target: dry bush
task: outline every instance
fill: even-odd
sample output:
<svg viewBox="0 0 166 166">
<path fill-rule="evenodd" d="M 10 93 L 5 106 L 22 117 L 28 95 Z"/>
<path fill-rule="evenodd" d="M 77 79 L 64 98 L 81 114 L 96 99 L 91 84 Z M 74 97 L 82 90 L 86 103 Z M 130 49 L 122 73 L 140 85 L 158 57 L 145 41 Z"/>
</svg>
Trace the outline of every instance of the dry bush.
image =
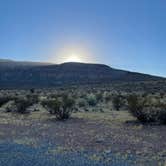
<svg viewBox="0 0 166 166">
<path fill-rule="evenodd" d="M 96 106 L 97 102 L 96 96 L 92 93 L 86 96 L 88 97 L 86 98 L 87 100 L 87 104 L 88 102 L 89 106 Z"/>
<path fill-rule="evenodd" d="M 74 108 L 74 103 L 75 103 L 73 99 L 67 96 L 62 96 L 61 98 L 57 98 L 49 100 L 46 100 L 42 102 L 42 104 L 50 113 L 51 114 L 55 115 L 58 120 L 62 120 L 67 119 L 69 118 Z"/>
<path fill-rule="evenodd" d="M 12 100 L 14 100 L 14 98 L 13 97 L 5 96 L 1 96 L 0 99 L 0 107 L 6 103 Z"/>
<path fill-rule="evenodd" d="M 81 108 L 82 107 L 86 107 L 87 105 L 87 103 L 85 99 L 81 98 L 79 98 L 77 102 L 78 102 L 78 106 Z"/>
<path fill-rule="evenodd" d="M 120 95 L 116 95 L 113 97 L 112 104 L 113 102 L 113 106 L 118 112 L 123 105 L 124 105 L 124 101 L 122 96 Z"/>
<path fill-rule="evenodd" d="M 161 124 L 166 124 L 166 106 L 165 104 L 161 104 L 158 100 L 158 102 L 154 99 L 155 100 L 150 100 L 150 101 L 146 98 L 142 98 L 135 95 L 130 95 L 128 98 L 128 103 L 129 109 L 133 116 L 136 117 L 139 121 L 149 123 L 149 122 L 153 122 Z"/>
<path fill-rule="evenodd" d="M 33 105 L 32 101 L 27 99 L 28 98 L 17 98 L 16 100 L 15 98 L 16 111 L 17 113 L 26 114 L 24 113 L 29 113 L 28 109 L 27 108 L 31 106 L 32 105 Z"/>
</svg>

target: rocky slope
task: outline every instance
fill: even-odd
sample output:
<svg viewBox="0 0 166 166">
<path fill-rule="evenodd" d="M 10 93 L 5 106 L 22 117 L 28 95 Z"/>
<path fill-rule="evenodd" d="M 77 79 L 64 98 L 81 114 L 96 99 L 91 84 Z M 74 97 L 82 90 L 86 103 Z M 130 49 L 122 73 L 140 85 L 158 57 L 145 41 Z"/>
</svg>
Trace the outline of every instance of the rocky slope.
<svg viewBox="0 0 166 166">
<path fill-rule="evenodd" d="M 82 84 L 92 84 L 109 83 L 115 81 L 144 81 L 159 80 L 164 78 L 162 78 L 145 74 L 131 72 L 115 69 L 103 64 L 97 64 L 75 63 L 65 63 L 57 65 L 53 64 L 46 63 L 30 62 L 19 62 L 7 60 L 0 60 L 0 88 L 7 88 L 36 87 L 40 88 L 43 87 L 49 87 L 61 85 Z"/>
</svg>

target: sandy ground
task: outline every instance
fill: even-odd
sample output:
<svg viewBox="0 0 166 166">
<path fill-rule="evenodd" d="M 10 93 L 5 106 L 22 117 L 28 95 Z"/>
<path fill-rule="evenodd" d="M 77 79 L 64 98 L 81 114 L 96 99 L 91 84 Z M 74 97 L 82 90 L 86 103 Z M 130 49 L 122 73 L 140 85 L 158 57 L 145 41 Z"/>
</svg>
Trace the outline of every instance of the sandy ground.
<svg viewBox="0 0 166 166">
<path fill-rule="evenodd" d="M 74 113 L 71 119 L 64 121 L 56 121 L 54 117 L 45 112 L 35 112 L 29 115 L 23 115 L 7 113 L 0 113 L 0 152 L 1 156 L 5 153 L 7 153 L 4 147 L 9 146 L 10 152 L 11 154 L 13 143 L 14 145 L 25 146 L 34 149 L 38 148 L 39 150 L 44 144 L 46 148 L 45 151 L 53 155 L 61 154 L 61 157 L 67 159 L 66 154 L 70 155 L 74 153 L 74 161 L 77 161 L 80 156 L 83 156 L 85 161 L 88 161 L 90 165 L 108 165 L 112 164 L 113 165 L 144 165 L 165 166 L 166 162 L 166 126 L 148 125 L 144 125 L 137 123 L 133 117 L 126 111 L 121 111 L 117 112 L 113 111 L 112 112 L 100 113 L 91 112 L 81 113 Z M 81 162 L 79 166 L 88 165 L 88 163 Z M 3 160 L 5 159 L 1 157 L 0 160 L 0 166 Z M 48 166 L 52 166 L 52 164 L 47 164 Z M 37 155 L 37 152 L 33 153 Z M 6 160 L 10 160 L 8 157 Z M 6 166 L 10 165 L 6 163 Z"/>
</svg>

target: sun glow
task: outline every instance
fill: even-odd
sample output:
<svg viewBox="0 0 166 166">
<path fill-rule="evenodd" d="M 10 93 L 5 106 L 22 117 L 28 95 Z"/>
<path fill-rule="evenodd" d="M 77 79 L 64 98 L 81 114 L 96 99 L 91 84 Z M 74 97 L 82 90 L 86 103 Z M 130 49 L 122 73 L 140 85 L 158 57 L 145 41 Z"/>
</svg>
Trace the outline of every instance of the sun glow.
<svg viewBox="0 0 166 166">
<path fill-rule="evenodd" d="M 51 57 L 51 61 L 52 61 L 58 64 L 66 62 L 77 62 L 86 63 L 95 62 L 95 58 L 94 60 L 92 53 L 91 53 L 88 48 L 85 48 L 81 46 L 77 45 L 78 46 L 74 45 L 76 46 L 62 46 L 58 49 L 52 53 Z"/>
<path fill-rule="evenodd" d="M 79 55 L 72 53 L 74 54 L 69 55 L 66 59 L 65 62 L 81 62 L 82 61 Z"/>
</svg>

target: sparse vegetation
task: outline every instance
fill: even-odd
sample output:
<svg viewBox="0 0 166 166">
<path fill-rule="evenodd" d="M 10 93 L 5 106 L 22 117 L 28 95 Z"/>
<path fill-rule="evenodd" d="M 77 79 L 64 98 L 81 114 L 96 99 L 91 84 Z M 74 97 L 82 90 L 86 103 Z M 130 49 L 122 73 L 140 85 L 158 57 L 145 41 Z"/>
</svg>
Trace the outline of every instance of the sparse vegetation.
<svg viewBox="0 0 166 166">
<path fill-rule="evenodd" d="M 113 98 L 112 102 L 114 107 L 118 112 L 122 106 L 124 102 L 123 103 L 123 99 L 121 95 L 115 95 Z"/>
<path fill-rule="evenodd" d="M 8 96 L 0 96 L 0 107 L 4 104 L 10 101 L 11 100 L 13 100 L 13 98 Z"/>
<path fill-rule="evenodd" d="M 87 95 L 87 101 L 90 107 L 91 106 L 95 106 L 97 104 L 97 100 L 95 95 L 91 93 L 92 94 Z"/>
<path fill-rule="evenodd" d="M 78 106 L 82 108 L 82 107 L 86 107 L 87 105 L 87 103 L 85 99 L 81 98 L 78 100 Z"/>
<path fill-rule="evenodd" d="M 139 87 L 140 83 L 136 86 L 131 84 L 121 84 L 121 86 L 116 84 L 113 86 L 107 86 L 89 87 L 91 86 L 82 87 L 46 89 L 24 90 L 0 90 L 0 99 L 1 103 L 0 110 L 1 119 L 0 123 L 1 127 L 0 137 L 9 132 L 9 131 L 5 132 L 2 129 L 6 130 L 6 125 L 12 125 L 11 130 L 9 129 L 13 139 L 15 137 L 12 134 L 20 135 L 18 134 L 21 130 L 21 136 L 28 134 L 28 139 L 20 138 L 24 141 L 15 141 L 18 143 L 28 143 L 29 136 L 31 140 L 33 130 L 35 138 L 38 133 L 38 138 L 45 138 L 46 134 L 49 141 L 62 140 L 68 146 L 69 144 L 76 148 L 80 149 L 79 145 L 86 149 L 89 144 L 89 139 L 93 147 L 100 150 L 109 148 L 109 144 L 111 148 L 111 152 L 114 150 L 115 144 L 120 152 L 124 150 L 121 145 L 127 140 L 126 151 L 132 150 L 132 154 L 139 153 L 143 154 L 156 155 L 158 150 L 158 157 L 164 154 L 165 146 L 164 142 L 165 138 L 166 116 L 166 96 L 164 93 L 156 91 L 157 90 L 152 91 L 150 86 L 148 91 L 143 90 Z M 145 153 L 142 147 L 142 140 L 153 143 L 151 145 L 153 149 L 144 143 L 144 147 L 148 149 Z M 36 144 L 36 140 L 34 141 L 30 141 L 30 144 Z M 72 115 L 72 120 L 66 120 L 71 117 Z M 147 86 L 145 82 L 142 86 Z M 15 130 L 14 128 L 18 129 L 13 132 L 12 129 Z M 55 119 L 61 120 L 57 122 Z M 37 126 L 34 131 L 34 126 Z M 158 137 L 159 134 L 162 137 Z M 160 146 L 158 146 L 160 141 Z"/>
<path fill-rule="evenodd" d="M 129 110 L 132 114 L 134 116 L 139 120 L 142 122 L 146 122 L 147 121 L 144 111 L 143 113 L 144 101 L 139 100 L 138 96 L 134 95 L 130 95 L 127 99 L 128 100 L 128 104 Z"/>
<path fill-rule="evenodd" d="M 135 116 L 139 121 L 144 122 L 153 122 L 162 124 L 166 124 L 166 110 L 165 105 L 160 104 L 160 101 L 158 104 L 154 98 L 149 101 L 147 98 L 139 98 L 139 97 L 135 95 L 132 95 L 128 97 L 128 99 L 129 109 L 133 116 Z M 154 103 L 151 102 L 153 101 Z"/>
<path fill-rule="evenodd" d="M 96 94 L 96 98 L 97 102 L 103 102 L 103 96 L 102 92 L 97 92 Z"/>
<path fill-rule="evenodd" d="M 31 100 L 29 100 L 26 98 L 17 98 L 15 101 L 16 108 L 16 112 L 23 114 L 28 113 L 29 113 L 29 112 L 27 108 L 29 107 L 33 104 Z"/>
<path fill-rule="evenodd" d="M 1 109 L 5 112 L 11 112 L 26 113 L 37 110 L 40 111 L 37 107 L 38 104 L 44 106 L 50 113 L 55 115 L 59 119 L 65 119 L 69 118 L 72 112 L 101 112 L 105 112 L 113 110 L 129 110 L 131 114 L 135 117 L 141 122 L 146 122 L 165 123 L 166 97 L 166 96 L 162 90 L 158 92 L 154 90 L 158 89 L 156 85 L 152 82 L 154 89 L 148 88 L 146 83 L 134 84 L 136 85 L 128 84 L 113 84 L 109 87 L 105 86 L 101 86 L 94 88 L 88 87 L 74 87 L 70 89 L 66 88 L 62 88 L 51 90 L 41 90 L 37 89 L 23 90 L 2 90 L 0 93 L 0 105 Z M 32 106 L 37 104 L 33 110 Z M 124 91 L 120 90 L 122 86 Z M 158 82 L 159 86 L 162 83 Z M 130 90 L 127 88 L 130 87 Z M 32 107 L 32 109 L 28 108 Z"/>
<path fill-rule="evenodd" d="M 51 114 L 55 115 L 58 120 L 62 120 L 67 119 L 69 118 L 73 110 L 74 102 L 75 101 L 71 98 L 67 96 L 62 96 L 61 98 L 57 98 L 49 100 L 43 101 L 42 104 L 50 113 Z"/>
</svg>

